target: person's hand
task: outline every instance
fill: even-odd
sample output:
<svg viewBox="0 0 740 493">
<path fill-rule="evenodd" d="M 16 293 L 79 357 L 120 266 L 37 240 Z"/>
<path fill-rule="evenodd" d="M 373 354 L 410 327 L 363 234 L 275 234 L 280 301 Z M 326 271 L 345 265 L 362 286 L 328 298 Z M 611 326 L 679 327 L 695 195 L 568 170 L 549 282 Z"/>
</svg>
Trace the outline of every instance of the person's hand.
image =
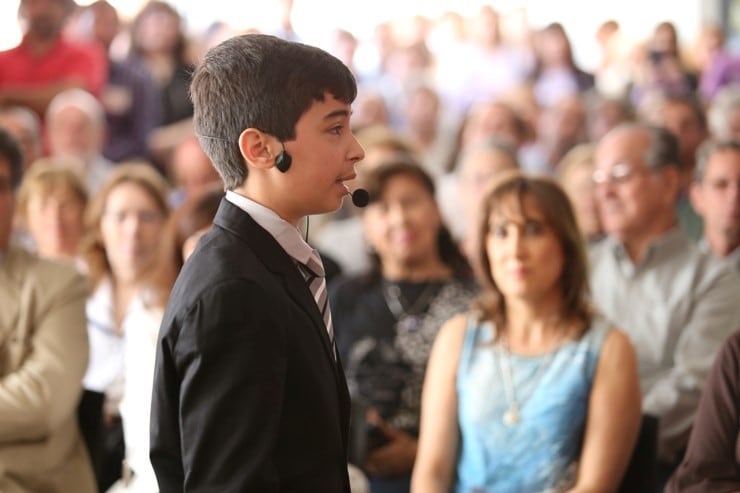
<svg viewBox="0 0 740 493">
<path fill-rule="evenodd" d="M 370 476 L 383 477 L 392 477 L 410 473 L 415 460 L 417 448 L 417 440 L 411 435 L 386 423 L 376 415 L 372 420 L 372 424 L 380 429 L 388 440 L 386 444 L 369 452 L 364 466 L 366 471 Z"/>
</svg>

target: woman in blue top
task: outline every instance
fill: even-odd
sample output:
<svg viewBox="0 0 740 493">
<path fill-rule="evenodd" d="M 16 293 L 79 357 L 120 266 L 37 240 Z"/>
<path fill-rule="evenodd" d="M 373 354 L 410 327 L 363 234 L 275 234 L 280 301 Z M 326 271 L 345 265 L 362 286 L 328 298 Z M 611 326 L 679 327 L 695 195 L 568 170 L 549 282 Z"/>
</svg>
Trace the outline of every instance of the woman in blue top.
<svg viewBox="0 0 740 493">
<path fill-rule="evenodd" d="M 420 438 L 411 491 L 422 493 L 457 491 L 466 493 L 615 492 L 629 460 L 641 419 L 641 403 L 634 351 L 627 337 L 589 309 L 586 252 L 570 203 L 560 187 L 548 178 L 532 177 L 516 172 L 503 175 L 483 198 L 478 252 L 483 292 L 475 312 L 453 318 L 442 327 L 430 356 L 423 393 Z"/>
</svg>

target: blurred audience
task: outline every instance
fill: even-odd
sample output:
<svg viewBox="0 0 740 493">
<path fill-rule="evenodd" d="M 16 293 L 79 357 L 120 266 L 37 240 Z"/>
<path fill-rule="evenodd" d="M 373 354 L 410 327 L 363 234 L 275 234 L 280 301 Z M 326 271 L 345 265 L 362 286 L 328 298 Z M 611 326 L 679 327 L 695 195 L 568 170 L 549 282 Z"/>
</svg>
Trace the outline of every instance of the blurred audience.
<svg viewBox="0 0 740 493">
<path fill-rule="evenodd" d="M 9 242 L 16 195 L 23 171 L 20 148 L 8 132 L 0 129 L 0 337 L 4 342 L 0 348 L 0 389 L 0 491 L 11 493 L 35 493 L 46 491 L 93 493 L 97 491 L 88 453 L 78 427 L 77 408 L 82 392 L 82 380 L 88 360 L 88 343 L 86 334 L 84 306 L 88 285 L 73 267 L 42 259 Z"/>
<path fill-rule="evenodd" d="M 195 248 L 200 237 L 208 231 L 211 227 L 219 205 L 225 193 L 223 187 L 219 185 L 212 185 L 192 196 L 176 209 L 171 216 L 168 235 L 171 235 L 175 256 L 178 260 L 177 264 L 178 270 L 188 258 Z"/>
<path fill-rule="evenodd" d="M 678 226 L 675 204 L 681 189 L 681 158 L 677 139 L 665 129 L 641 124 L 625 124 L 614 129 L 601 140 L 596 148 L 594 178 L 599 215 L 607 239 L 591 247 L 591 285 L 594 303 L 608 318 L 626 330 L 637 350 L 644 412 L 659 418 L 658 452 L 661 478 L 665 480 L 681 459 L 709 369 L 720 345 L 734 327 L 740 327 L 740 306 L 737 301 L 740 281 L 730 267 L 700 252 Z"/>
<path fill-rule="evenodd" d="M 102 156 L 106 130 L 105 114 L 100 102 L 90 94 L 80 89 L 70 89 L 59 94 L 50 102 L 46 116 L 46 129 L 49 148 L 51 156 L 76 160 L 79 165 L 78 172 L 84 177 L 87 188 L 93 194 L 97 192 L 113 167 L 113 163 Z"/>
<path fill-rule="evenodd" d="M 167 199 L 169 191 L 166 181 L 149 164 L 120 165 L 107 179 L 91 202 L 87 212 L 88 235 L 81 248 L 95 289 L 87 302 L 88 333 L 90 341 L 90 361 L 84 381 L 86 389 L 105 393 L 103 450 L 98 472 L 99 490 L 104 491 L 123 474 L 123 480 L 131 491 L 157 491 L 157 483 L 149 461 L 149 414 L 154 365 L 155 344 L 161 318 L 175 273 L 171 251 L 165 249 L 163 233 L 169 210 Z"/>
<path fill-rule="evenodd" d="M 721 346 L 713 366 L 699 404 L 697 415 L 691 432 L 686 453 L 679 467 L 668 483 L 664 493 L 711 493 L 736 491 L 740 490 L 740 459 L 737 452 L 737 444 L 740 437 L 738 426 L 740 419 L 740 341 L 740 331 L 735 331 Z"/>
<path fill-rule="evenodd" d="M 672 97 L 686 97 L 692 95 L 697 85 L 697 78 L 687 67 L 680 52 L 677 30 L 671 22 L 660 22 L 654 29 L 652 35 L 645 45 L 639 52 L 638 59 L 638 66 L 631 85 L 629 97 L 635 107 L 640 107 L 645 101 L 656 94 Z"/>
<path fill-rule="evenodd" d="M 480 203 L 492 180 L 501 170 L 514 169 L 519 167 L 515 148 L 506 140 L 492 138 L 471 146 L 461 154 L 454 172 L 439 179 L 437 195 L 445 222 L 450 225 L 451 232 L 470 263 L 475 267 L 477 255 L 476 253 Z"/>
<path fill-rule="evenodd" d="M 707 117 L 709 131 L 712 138 L 723 140 L 740 140 L 740 84 L 733 84 L 722 89 L 716 96 L 707 110 Z"/>
<path fill-rule="evenodd" d="M 0 127 L 9 132 L 17 141 L 21 147 L 23 156 L 24 170 L 28 170 L 33 162 L 42 157 L 43 151 L 41 124 L 39 117 L 29 108 L 22 106 L 10 106 L 4 107 L 0 106 Z"/>
<path fill-rule="evenodd" d="M 694 174 L 694 181 L 691 188 L 691 202 L 704 221 L 704 235 L 699 244 L 700 249 L 721 258 L 729 260 L 740 274 L 740 142 L 732 140 L 719 140 L 705 143 L 700 149 Z"/>
<path fill-rule="evenodd" d="M 62 91 L 72 88 L 80 88 L 97 95 L 101 94 L 105 82 L 107 69 L 105 55 L 99 47 L 65 39 L 61 33 L 66 19 L 76 6 L 75 0 L 20 0 L 18 11 L 19 19 L 24 30 L 23 39 L 17 47 L 0 53 L 0 66 L 13 68 L 0 71 L 0 106 L 19 105 L 29 107 L 40 116 L 44 115 L 51 100 Z"/>
<path fill-rule="evenodd" d="M 577 96 L 569 96 L 561 99 L 547 107 L 543 108 L 538 118 L 536 130 L 536 138 L 521 149 L 519 156 L 521 168 L 527 172 L 554 175 L 557 164 L 571 148 L 588 140 L 587 129 L 586 110 L 583 100 Z"/>
<path fill-rule="evenodd" d="M 597 142 L 609 131 L 621 123 L 625 123 L 633 120 L 634 116 L 631 106 L 621 99 L 606 97 L 591 94 L 586 100 L 587 130 L 588 140 L 591 142 Z"/>
<path fill-rule="evenodd" d="M 626 469 L 640 425 L 640 398 L 634 350 L 627 337 L 590 309 L 586 250 L 572 210 L 564 192 L 551 179 L 506 171 L 483 198 L 479 240 L 480 280 L 483 292 L 474 310 L 449 320 L 438 333 L 430 358 L 423 390 L 421 432 L 412 486 L 414 493 L 440 493 L 452 491 L 614 491 Z"/>
<path fill-rule="evenodd" d="M 588 242 L 595 242 L 602 238 L 603 233 L 597 210 L 594 184 L 593 179 L 595 146 L 591 144 L 580 144 L 569 151 L 563 158 L 557 166 L 557 176 L 560 183 L 571 202 L 580 230 Z"/>
<path fill-rule="evenodd" d="M 86 30 L 84 34 L 90 41 L 99 43 L 108 55 L 108 65 L 107 82 L 100 97 L 101 102 L 105 110 L 108 131 L 102 153 L 105 158 L 117 163 L 137 159 L 147 159 L 149 155 L 148 140 L 151 133 L 160 123 L 162 116 L 162 102 L 159 91 L 146 67 L 138 58 L 130 57 L 120 60 L 111 57 L 111 46 L 121 31 L 119 16 L 115 8 L 105 0 L 98 0 L 86 7 L 80 16 Z"/>
<path fill-rule="evenodd" d="M 697 241 L 701 238 L 703 225 L 701 219 L 694 210 L 688 198 L 689 189 L 693 176 L 697 150 L 701 144 L 708 136 L 705 115 L 698 101 L 692 97 L 659 96 L 651 102 L 650 110 L 642 117 L 647 123 L 666 128 L 675 136 L 679 145 L 680 159 L 680 190 L 677 198 L 676 205 L 679 223 L 681 227 L 692 240 Z"/>
<path fill-rule="evenodd" d="M 575 62 L 570 41 L 564 28 L 560 23 L 552 23 L 535 33 L 534 46 L 534 51 L 536 59 L 535 67 L 531 77 L 536 100 L 541 107 L 548 108 L 567 98 L 574 98 L 593 88 L 595 81 L 593 75 L 579 68 Z"/>
<path fill-rule="evenodd" d="M 196 136 L 192 135 L 183 139 L 175 146 L 169 167 L 169 172 L 174 189 L 171 202 L 176 206 L 198 195 L 212 185 L 222 184 L 221 178 L 208 157 L 202 149 Z"/>
<path fill-rule="evenodd" d="M 630 72 L 627 53 L 627 43 L 620 25 L 616 20 L 610 19 L 601 24 L 596 30 L 595 37 L 598 44 L 601 56 L 594 73 L 595 81 L 595 86 L 598 92 L 608 98 L 621 98 L 625 96 L 630 82 Z"/>
<path fill-rule="evenodd" d="M 364 461 L 356 460 L 370 478 L 371 493 L 393 493 L 408 492 L 411 473 L 417 450 L 421 388 L 428 355 L 436 332 L 446 319 L 463 310 L 472 298 L 475 288 L 467 263 L 443 223 L 435 198 L 433 180 L 419 165 L 401 161 L 389 161 L 368 172 L 364 184 L 370 196 L 370 203 L 362 212 L 364 231 L 372 251 L 373 264 L 370 273 L 336 282 L 330 292 L 337 346 L 344 364 L 351 395 L 355 404 L 366 410 L 365 422 L 354 422 L 352 426 L 367 429 Z"/>
<path fill-rule="evenodd" d="M 740 82 L 740 58 L 737 53 L 733 53 L 725 47 L 725 32 L 717 25 L 706 25 L 700 33 L 697 45 L 696 61 L 700 76 L 698 92 L 703 102 L 711 103 L 721 89 L 728 85 Z"/>
<path fill-rule="evenodd" d="M 444 173 L 451 158 L 456 144 L 457 130 L 445 115 L 438 94 L 434 88 L 428 85 L 420 84 L 408 90 L 406 96 L 402 115 L 404 123 L 404 134 L 419 150 L 421 154 L 421 163 L 425 170 L 436 177 Z"/>
<path fill-rule="evenodd" d="M 88 201 L 88 191 L 79 173 L 62 158 L 53 159 L 47 158 L 36 162 L 30 171 L 26 173 L 18 193 L 18 206 L 17 211 L 18 225 L 28 236 L 32 250 L 42 258 L 46 258 L 72 261 L 79 267 L 80 244 L 85 232 L 84 217 Z"/>
<path fill-rule="evenodd" d="M 164 166 L 174 146 L 185 135 L 192 133 L 192 122 L 193 107 L 189 95 L 189 86 L 192 69 L 188 43 L 181 16 L 175 8 L 167 2 L 158 0 L 149 0 L 133 21 L 131 28 L 131 57 L 144 64 L 158 88 L 162 112 L 158 127 L 149 134 L 149 151 L 159 166 Z"/>
</svg>

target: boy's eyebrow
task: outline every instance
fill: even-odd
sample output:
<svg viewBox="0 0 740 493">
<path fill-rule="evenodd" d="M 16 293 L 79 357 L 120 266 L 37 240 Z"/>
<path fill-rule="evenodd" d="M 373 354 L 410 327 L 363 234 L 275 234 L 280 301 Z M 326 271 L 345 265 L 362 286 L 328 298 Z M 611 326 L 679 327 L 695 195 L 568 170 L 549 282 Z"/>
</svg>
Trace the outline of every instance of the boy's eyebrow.
<svg viewBox="0 0 740 493">
<path fill-rule="evenodd" d="M 335 110 L 331 112 L 324 116 L 323 120 L 329 120 L 338 117 L 349 117 L 350 115 L 350 111 L 345 109 L 338 109 L 340 110 Z"/>
</svg>

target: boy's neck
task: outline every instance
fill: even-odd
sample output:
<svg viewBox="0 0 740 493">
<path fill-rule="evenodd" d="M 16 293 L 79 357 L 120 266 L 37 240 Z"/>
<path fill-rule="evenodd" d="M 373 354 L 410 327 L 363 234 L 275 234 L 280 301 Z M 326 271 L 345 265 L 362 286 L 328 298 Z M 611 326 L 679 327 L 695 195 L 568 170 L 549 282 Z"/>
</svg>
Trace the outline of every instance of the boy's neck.
<svg viewBox="0 0 740 493">
<path fill-rule="evenodd" d="M 266 194 L 254 193 L 245 185 L 230 190 L 233 192 L 254 202 L 255 202 L 272 211 L 285 221 L 296 227 L 301 223 L 303 216 L 295 218 L 291 218 L 278 208 L 275 207 L 273 201 L 270 201 Z"/>
</svg>

